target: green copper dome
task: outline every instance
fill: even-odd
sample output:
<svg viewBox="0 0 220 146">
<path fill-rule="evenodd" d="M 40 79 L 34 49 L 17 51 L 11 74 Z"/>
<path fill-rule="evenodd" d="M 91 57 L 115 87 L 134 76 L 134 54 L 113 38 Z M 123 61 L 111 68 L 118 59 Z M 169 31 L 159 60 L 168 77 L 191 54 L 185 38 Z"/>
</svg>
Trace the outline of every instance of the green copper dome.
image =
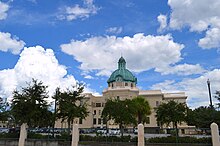
<svg viewBox="0 0 220 146">
<path fill-rule="evenodd" d="M 137 83 L 137 78 L 127 69 L 126 68 L 126 62 L 124 58 L 122 57 L 121 57 L 118 62 L 118 69 L 113 72 L 107 82 L 109 83 L 118 81 L 120 82 L 124 81 L 125 82 L 132 82 Z"/>
</svg>

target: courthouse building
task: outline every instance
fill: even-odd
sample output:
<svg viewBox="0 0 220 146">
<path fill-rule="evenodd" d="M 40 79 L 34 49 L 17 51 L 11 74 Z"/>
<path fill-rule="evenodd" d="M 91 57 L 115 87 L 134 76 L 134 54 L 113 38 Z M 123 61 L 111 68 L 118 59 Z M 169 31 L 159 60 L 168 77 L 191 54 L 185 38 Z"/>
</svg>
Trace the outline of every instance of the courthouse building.
<svg viewBox="0 0 220 146">
<path fill-rule="evenodd" d="M 162 103 L 170 100 L 174 100 L 178 102 L 185 103 L 187 98 L 187 97 L 184 92 L 169 93 L 165 93 L 160 90 L 142 90 L 138 89 L 137 84 L 137 78 L 127 69 L 126 68 L 126 63 L 125 58 L 121 57 L 118 62 L 118 69 L 117 69 L 112 73 L 107 82 L 108 83 L 108 87 L 107 88 L 103 90 L 103 95 L 101 96 L 95 96 L 90 93 L 85 94 L 86 101 L 88 106 L 87 106 L 89 113 L 88 117 L 85 118 L 87 119 L 79 119 L 76 121 L 79 125 L 80 128 L 101 128 L 107 125 L 104 123 L 101 117 L 101 114 L 107 100 L 107 99 L 112 98 L 117 98 L 122 100 L 127 98 L 131 99 L 135 97 L 140 96 L 144 97 L 149 103 L 152 111 L 151 115 L 149 115 L 148 120 L 148 121 L 144 126 L 149 128 L 150 129 L 154 130 L 159 128 L 159 126 L 156 120 L 155 114 L 155 110 L 154 109 Z M 56 122 L 55 127 L 60 128 L 67 128 L 67 122 L 62 122 L 59 120 L 57 121 Z M 119 125 L 115 125 L 113 121 L 108 121 L 107 126 L 109 128 L 113 127 L 117 127 Z"/>
</svg>

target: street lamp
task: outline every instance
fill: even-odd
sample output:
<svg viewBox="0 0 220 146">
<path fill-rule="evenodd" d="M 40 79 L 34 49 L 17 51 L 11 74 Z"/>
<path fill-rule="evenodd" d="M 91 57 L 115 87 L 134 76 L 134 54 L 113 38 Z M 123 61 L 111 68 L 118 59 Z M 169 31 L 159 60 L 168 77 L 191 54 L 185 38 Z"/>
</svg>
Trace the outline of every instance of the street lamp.
<svg viewBox="0 0 220 146">
<path fill-rule="evenodd" d="M 209 94 L 210 102 L 210 107 L 213 108 L 211 95 L 210 84 L 210 80 L 208 78 L 207 82 Z"/>
</svg>

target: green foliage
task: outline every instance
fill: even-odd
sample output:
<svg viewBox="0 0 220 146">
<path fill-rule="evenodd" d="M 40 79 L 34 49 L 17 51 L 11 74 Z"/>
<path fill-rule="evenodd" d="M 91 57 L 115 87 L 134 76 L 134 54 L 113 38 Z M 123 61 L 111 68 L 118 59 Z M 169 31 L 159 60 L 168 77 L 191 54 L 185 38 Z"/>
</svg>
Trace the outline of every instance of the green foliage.
<svg viewBox="0 0 220 146">
<path fill-rule="evenodd" d="M 215 110 L 215 109 L 211 107 L 206 107 L 202 106 L 193 110 L 188 110 L 188 117 L 189 117 L 187 122 L 189 125 L 193 125 L 197 127 L 198 128 L 210 128 L 210 124 L 213 122 L 216 122 L 219 126 L 220 122 L 220 112 Z"/>
<path fill-rule="evenodd" d="M 84 87 L 84 86 L 80 84 L 76 86 L 78 87 L 73 87 L 73 89 L 71 90 L 69 89 L 66 91 L 61 92 L 59 88 L 57 89 L 55 94 L 53 97 L 55 100 L 58 106 L 57 110 L 56 111 L 56 118 L 63 120 L 61 121 L 67 120 L 68 124 L 68 128 L 70 128 L 71 121 L 72 123 L 74 119 L 77 118 L 85 119 L 88 114 L 86 103 L 83 93 Z"/>
<path fill-rule="evenodd" d="M 123 134 L 123 130 L 125 125 L 132 124 L 136 123 L 136 119 L 134 115 L 135 115 L 134 110 L 133 102 L 132 101 L 128 99 L 122 100 L 118 99 L 112 100 L 113 99 L 108 99 L 102 112 L 102 118 L 107 120 L 113 119 L 116 124 L 119 124 L 119 127 L 121 131 L 122 136 Z"/>
<path fill-rule="evenodd" d="M 187 112 L 186 121 L 187 125 L 194 126 L 195 126 L 195 116 L 193 110 L 189 108 L 187 108 Z"/>
<path fill-rule="evenodd" d="M 61 134 L 56 136 L 56 139 L 60 139 L 68 141 L 71 141 L 72 137 L 72 135 L 70 133 L 66 132 L 62 132 Z"/>
<path fill-rule="evenodd" d="M 214 97 L 220 102 L 220 90 L 218 92 L 217 90 Z M 218 107 L 220 107 L 220 103 L 217 103 Z"/>
<path fill-rule="evenodd" d="M 137 142 L 137 137 L 133 137 L 133 139 L 130 135 L 126 136 L 120 136 L 122 137 L 114 136 L 95 136 L 95 137 L 87 135 L 80 135 L 80 141 L 88 141 L 103 142 Z"/>
<path fill-rule="evenodd" d="M 147 100 L 141 96 L 137 96 L 137 97 L 132 99 L 133 104 L 134 108 L 134 111 L 135 115 L 137 118 L 138 119 L 137 124 L 142 123 L 143 123 L 143 124 L 147 122 L 147 116 L 151 114 L 151 109 L 149 104 Z"/>
<path fill-rule="evenodd" d="M 94 139 L 94 137 L 89 135 L 80 135 L 79 140 L 80 141 L 93 141 Z"/>
<path fill-rule="evenodd" d="M 178 143 L 197 143 L 210 144 L 211 142 L 211 138 L 204 138 L 188 137 L 179 137 L 178 139 Z M 170 137 L 159 137 L 149 138 L 147 141 L 150 143 L 176 143 L 176 137 L 172 137 L 174 136 Z"/>
<path fill-rule="evenodd" d="M 185 121 L 186 121 L 187 109 L 186 105 L 183 103 L 179 103 L 172 100 L 171 100 L 167 103 L 163 103 L 156 109 L 156 113 L 157 121 L 162 125 L 166 124 L 167 125 L 173 123 L 173 128 L 177 128 L 177 124 L 182 122 Z"/>
<path fill-rule="evenodd" d="M 11 113 L 17 124 L 27 123 L 29 127 L 46 126 L 51 125 L 48 122 L 51 117 L 50 116 L 48 109 L 49 106 L 46 100 L 48 97 L 47 88 L 48 87 L 43 85 L 43 82 L 38 82 L 37 80 L 33 79 L 31 83 L 27 83 L 28 87 L 22 87 L 21 91 L 15 90 L 13 93 L 13 98 L 11 106 Z"/>
<path fill-rule="evenodd" d="M 40 133 L 28 133 L 27 138 L 30 139 L 46 139 L 51 138 L 51 136 L 39 134 Z"/>
<path fill-rule="evenodd" d="M 0 97 L 0 121 L 7 121 L 9 117 L 9 104 L 6 99 L 4 99 Z"/>
<path fill-rule="evenodd" d="M 19 135 L 21 134 L 17 133 L 1 133 L 0 136 L 0 138 L 19 138 Z"/>
</svg>

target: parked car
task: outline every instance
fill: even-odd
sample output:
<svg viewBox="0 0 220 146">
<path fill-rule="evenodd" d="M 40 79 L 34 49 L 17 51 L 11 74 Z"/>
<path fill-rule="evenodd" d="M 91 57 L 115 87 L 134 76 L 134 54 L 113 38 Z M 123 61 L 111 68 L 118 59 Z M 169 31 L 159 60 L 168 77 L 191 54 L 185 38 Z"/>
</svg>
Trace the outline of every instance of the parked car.
<svg viewBox="0 0 220 146">
<path fill-rule="evenodd" d="M 134 134 L 138 134 L 138 129 L 136 128 L 134 128 L 133 131 Z"/>
<path fill-rule="evenodd" d="M 0 133 L 9 133 L 9 129 L 7 128 L 0 128 Z"/>
<path fill-rule="evenodd" d="M 120 130 L 118 129 L 109 129 L 108 133 L 110 134 L 108 135 L 120 135 Z"/>
<path fill-rule="evenodd" d="M 94 131 L 96 130 L 89 128 L 91 129 L 87 128 L 89 129 L 80 129 L 80 133 L 83 134 L 87 134 L 96 132 Z"/>
<path fill-rule="evenodd" d="M 104 134 L 107 134 L 107 130 L 105 129 L 100 129 L 95 132 L 98 134 L 102 134 L 100 135 Z"/>
<path fill-rule="evenodd" d="M 19 133 L 20 131 L 20 127 L 15 127 L 17 128 L 11 128 L 9 129 L 9 133 Z"/>
</svg>

